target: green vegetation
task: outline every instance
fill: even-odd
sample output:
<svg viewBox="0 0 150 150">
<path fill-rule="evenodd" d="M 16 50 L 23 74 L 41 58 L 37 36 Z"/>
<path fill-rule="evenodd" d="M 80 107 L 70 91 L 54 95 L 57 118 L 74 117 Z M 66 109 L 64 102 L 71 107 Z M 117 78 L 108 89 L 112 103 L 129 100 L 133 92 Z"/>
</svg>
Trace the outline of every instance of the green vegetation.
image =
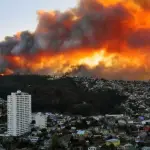
<svg viewBox="0 0 150 150">
<path fill-rule="evenodd" d="M 51 148 L 52 150 L 56 150 L 59 146 L 59 141 L 57 135 L 53 135 L 52 139 L 52 143 Z"/>
</svg>

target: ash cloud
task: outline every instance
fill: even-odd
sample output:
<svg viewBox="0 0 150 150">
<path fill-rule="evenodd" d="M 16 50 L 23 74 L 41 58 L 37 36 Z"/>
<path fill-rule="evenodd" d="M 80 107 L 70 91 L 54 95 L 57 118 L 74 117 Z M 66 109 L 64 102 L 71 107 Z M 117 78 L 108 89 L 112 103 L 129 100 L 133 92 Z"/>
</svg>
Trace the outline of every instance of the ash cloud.
<svg viewBox="0 0 150 150">
<path fill-rule="evenodd" d="M 117 69 L 107 68 L 102 64 L 99 64 L 98 66 L 92 69 L 91 70 L 88 66 L 84 65 L 78 66 L 72 70 L 72 71 L 68 73 L 69 75 L 82 76 L 80 77 L 84 76 L 89 77 L 110 79 L 119 80 L 117 79 L 122 80 L 145 80 L 149 75 L 150 77 L 150 72 L 148 72 L 142 67 L 134 69 L 136 68 Z"/>
<path fill-rule="evenodd" d="M 19 41 L 14 37 L 6 37 L 5 40 L 6 41 L 0 42 L 0 53 L 1 55 L 5 55 L 10 54 L 12 49 L 18 44 L 19 44 Z"/>
<path fill-rule="evenodd" d="M 5 72 L 6 67 L 7 69 L 8 63 L 4 58 L 2 58 L 4 57 L 0 55 L 0 72 Z"/>
<path fill-rule="evenodd" d="M 24 53 L 28 53 L 37 49 L 47 50 L 47 49 L 56 51 L 55 50 L 59 51 L 72 48 L 80 48 L 94 46 L 102 47 L 105 43 L 111 40 L 119 40 L 124 39 L 126 35 L 124 30 L 127 30 L 124 26 L 123 22 L 129 20 L 131 17 L 128 11 L 122 6 L 118 4 L 112 7 L 106 8 L 101 4 L 94 1 L 89 1 L 81 0 L 79 6 L 75 10 L 71 10 L 63 13 L 59 12 L 53 12 L 53 14 L 46 12 L 39 13 L 39 22 L 35 34 L 32 34 L 27 31 L 21 33 L 21 36 L 19 41 L 13 37 L 12 39 L 6 40 L 0 44 L 1 51 L 7 54 L 12 53 L 10 54 L 17 55 Z M 75 21 L 72 20 L 75 12 L 78 18 L 80 18 Z M 9 51 L 6 52 L 8 47 Z M 4 42 L 4 46 L 1 46 L 3 44 Z"/>
<path fill-rule="evenodd" d="M 134 2 L 140 6 L 142 8 L 149 11 L 150 9 L 150 1 L 148 0 L 134 0 Z"/>
<path fill-rule="evenodd" d="M 133 32 L 130 36 L 128 40 L 129 47 L 134 48 L 143 48 L 150 47 L 150 29 L 142 29 L 140 30 L 139 30 L 135 32 Z"/>
<path fill-rule="evenodd" d="M 27 31 L 26 32 L 22 32 L 21 35 L 20 39 L 21 37 L 19 44 L 16 45 L 11 51 L 11 53 L 15 55 L 20 54 L 26 52 L 24 53 L 31 51 L 32 47 L 33 49 L 34 42 L 34 38 L 32 34 Z"/>
<path fill-rule="evenodd" d="M 0 72 L 7 67 L 15 72 L 32 72 L 29 65 L 27 68 L 21 68 L 18 64 L 14 65 L 12 59 L 11 61 L 6 57 L 17 56 L 23 56 L 28 61 L 31 57 L 34 61 L 34 56 L 35 56 L 42 51 L 49 53 L 57 53 L 65 51 L 70 51 L 77 48 L 80 52 L 81 49 L 99 49 L 105 47 L 107 48 L 107 51 L 111 53 L 113 49 L 118 52 L 125 51 L 125 43 L 131 50 L 141 48 L 150 47 L 149 40 L 150 42 L 150 29 L 140 29 L 135 30 L 130 23 L 134 18 L 134 17 L 128 8 L 124 7 L 124 5 L 120 3 L 106 7 L 102 4 L 96 0 L 80 0 L 80 1 L 77 7 L 72 9 L 65 12 L 53 11 L 49 12 L 39 11 L 38 16 L 39 21 L 35 33 L 31 33 L 27 31 L 22 32 L 19 39 L 15 36 L 11 37 L 6 37 L 5 41 L 0 43 Z M 128 73 L 130 76 L 138 74 L 140 76 L 142 71 L 145 72 L 140 67 L 139 70 L 130 71 L 134 69 L 126 69 L 117 71 L 115 70 L 108 70 L 103 66 L 99 66 L 91 70 L 84 66 L 81 70 L 82 75 L 93 75 L 99 74 L 102 76 L 112 78 L 122 78 L 123 74 Z M 150 5 L 148 0 L 132 0 L 137 4 L 144 10 L 148 10 Z M 47 72 L 47 68 L 43 68 L 43 70 L 38 72 Z"/>
<path fill-rule="evenodd" d="M 124 21 L 131 19 L 131 16 L 129 12 L 122 6 L 118 4 L 118 5 L 112 7 L 106 8 L 105 8 L 100 4 L 95 1 L 87 1 L 83 0 L 79 3 L 81 4 L 77 10 L 77 15 L 79 12 L 79 16 L 80 18 L 76 21 L 74 22 L 70 19 L 74 16 L 73 15 L 68 13 L 68 12 L 57 15 L 54 18 L 52 14 L 52 16 L 48 13 L 44 13 L 40 14 L 39 18 L 39 22 L 37 30 L 37 35 L 43 33 L 44 35 L 41 39 L 42 42 L 46 50 L 47 49 L 56 50 L 58 51 L 71 48 L 81 48 L 85 47 L 86 48 L 91 46 L 101 47 L 107 42 L 111 40 L 119 40 L 124 39 L 127 33 L 125 33 L 128 27 L 125 27 Z"/>
</svg>

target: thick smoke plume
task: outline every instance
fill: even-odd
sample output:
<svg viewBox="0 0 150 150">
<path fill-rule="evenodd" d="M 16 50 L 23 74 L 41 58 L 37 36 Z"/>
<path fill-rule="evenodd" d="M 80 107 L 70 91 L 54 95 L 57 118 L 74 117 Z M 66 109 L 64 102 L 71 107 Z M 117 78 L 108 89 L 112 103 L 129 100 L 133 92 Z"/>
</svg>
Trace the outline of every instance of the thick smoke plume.
<svg viewBox="0 0 150 150">
<path fill-rule="evenodd" d="M 18 73 L 23 74 L 29 73 L 48 74 L 56 74 L 60 75 L 65 73 L 82 76 L 82 75 L 89 76 L 93 76 L 112 79 L 143 80 L 150 78 L 150 63 L 149 59 L 150 55 L 149 48 L 150 50 L 150 4 L 149 0 L 80 0 L 77 6 L 64 12 L 56 11 L 51 11 L 47 12 L 43 11 L 38 11 L 38 24 L 34 34 L 27 31 L 17 34 L 12 37 L 6 37 L 5 40 L 0 43 L 0 71 L 1 75 L 14 74 Z"/>
</svg>

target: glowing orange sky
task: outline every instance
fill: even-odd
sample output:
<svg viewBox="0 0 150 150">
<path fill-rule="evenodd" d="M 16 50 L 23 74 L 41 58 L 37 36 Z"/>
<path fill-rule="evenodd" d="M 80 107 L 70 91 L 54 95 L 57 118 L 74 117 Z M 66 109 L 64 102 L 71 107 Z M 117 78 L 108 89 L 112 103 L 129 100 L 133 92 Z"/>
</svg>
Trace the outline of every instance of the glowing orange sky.
<svg viewBox="0 0 150 150">
<path fill-rule="evenodd" d="M 93 8 L 97 9 L 101 14 L 105 16 L 105 22 L 97 21 L 97 25 L 93 23 L 95 28 L 97 28 L 97 33 L 93 32 L 95 38 L 100 44 L 103 40 L 102 44 L 96 48 L 95 46 L 92 47 L 85 44 L 76 49 L 75 48 L 71 48 L 64 51 L 55 52 L 50 50 L 38 52 L 33 56 L 24 55 L 18 56 L 10 56 L 6 57 L 7 60 L 13 64 L 14 64 L 14 68 L 28 68 L 34 73 L 40 70 L 45 69 L 49 70 L 49 74 L 53 73 L 56 74 L 60 73 L 71 72 L 73 68 L 84 65 L 88 70 L 92 72 L 96 68 L 103 68 L 102 75 L 110 78 L 111 73 L 113 77 L 119 74 L 118 78 L 126 72 L 127 74 L 125 78 L 128 79 L 134 79 L 134 74 L 136 79 L 142 80 L 150 78 L 150 63 L 148 59 L 150 55 L 149 51 L 150 45 L 147 39 L 149 39 L 147 34 L 150 29 L 150 12 L 148 8 L 149 2 L 146 0 L 94 0 L 93 3 L 90 1 L 81 0 L 80 4 L 84 6 L 85 12 L 80 14 L 77 10 L 81 7 L 79 6 L 74 9 L 69 10 L 63 13 L 70 13 L 73 17 L 61 23 L 69 30 L 78 22 L 83 18 L 85 14 L 91 12 Z M 47 12 L 41 10 L 38 11 L 39 19 L 40 20 L 36 30 L 36 32 L 45 33 L 49 31 L 49 28 L 43 23 L 41 23 L 44 15 L 51 20 L 50 25 L 57 20 L 56 17 L 57 15 L 55 11 L 51 11 Z M 116 11 L 120 10 L 124 13 L 121 18 Z M 7 67 L 7 72 L 13 73 L 13 69 Z M 20 38 L 20 33 L 18 33 L 16 38 Z M 133 71 L 133 76 L 127 75 Z M 100 30 L 103 34 L 99 37 Z M 101 74 L 97 74 L 97 76 L 101 76 Z M 103 30 L 100 28 L 104 28 L 106 30 Z M 28 59 L 29 56 L 32 59 Z M 98 69 L 96 72 L 99 73 Z M 101 4 L 103 8 L 100 7 Z M 109 28 L 106 27 L 109 26 Z"/>
</svg>

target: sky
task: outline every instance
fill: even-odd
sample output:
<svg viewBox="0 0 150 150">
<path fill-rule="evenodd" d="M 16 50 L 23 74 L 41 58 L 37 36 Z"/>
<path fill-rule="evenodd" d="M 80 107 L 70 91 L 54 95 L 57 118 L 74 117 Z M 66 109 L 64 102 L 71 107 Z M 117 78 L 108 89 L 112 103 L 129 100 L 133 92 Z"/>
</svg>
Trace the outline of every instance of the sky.
<svg viewBox="0 0 150 150">
<path fill-rule="evenodd" d="M 77 0 L 1 0 L 0 7 L 0 41 L 4 39 L 5 36 L 11 36 L 18 32 L 19 31 L 29 30 L 30 31 L 34 31 L 36 27 L 38 21 L 37 20 L 37 16 L 36 12 L 39 10 L 59 10 L 63 11 L 69 8 L 71 8 L 73 7 L 77 4 Z"/>
</svg>

